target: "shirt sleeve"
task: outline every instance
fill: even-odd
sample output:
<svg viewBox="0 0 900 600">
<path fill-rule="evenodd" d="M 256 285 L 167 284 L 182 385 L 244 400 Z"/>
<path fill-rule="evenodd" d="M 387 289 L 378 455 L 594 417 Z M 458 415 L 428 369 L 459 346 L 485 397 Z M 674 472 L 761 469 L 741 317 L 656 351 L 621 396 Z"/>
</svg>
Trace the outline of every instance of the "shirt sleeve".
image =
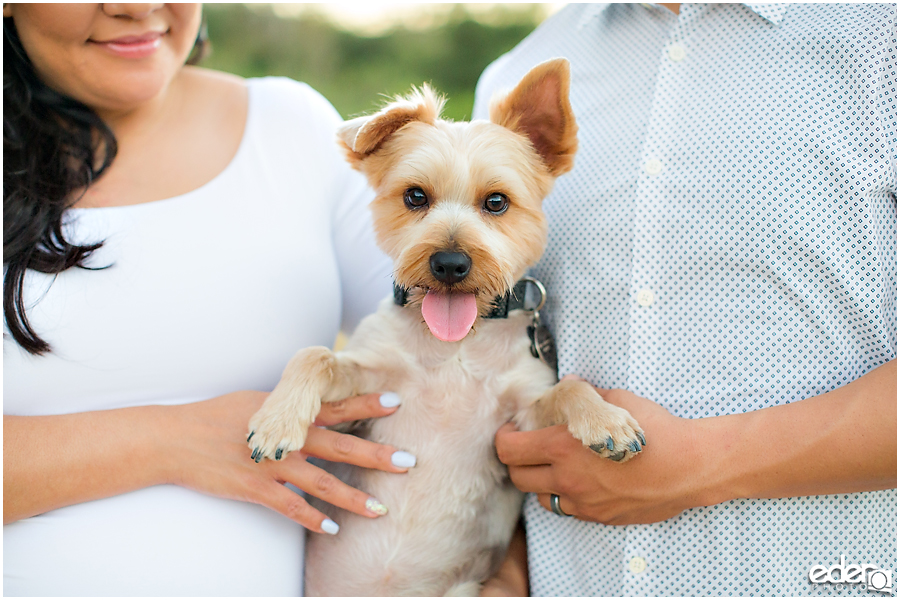
<svg viewBox="0 0 900 600">
<path fill-rule="evenodd" d="M 351 333 L 362 318 L 374 311 L 380 301 L 391 293 L 393 282 L 391 261 L 377 246 L 372 225 L 372 217 L 369 204 L 374 197 L 374 192 L 369 186 L 363 175 L 351 169 L 345 162 L 338 171 L 339 184 L 336 190 L 336 210 L 333 229 L 334 251 L 339 263 L 343 307 L 341 329 L 347 333 Z"/>
<path fill-rule="evenodd" d="M 363 317 L 373 312 L 380 301 L 391 293 L 393 282 L 391 261 L 377 246 L 372 225 L 372 217 L 369 205 L 375 194 L 362 174 L 352 169 L 345 159 L 338 145 L 336 131 L 343 121 L 338 113 L 326 99 L 310 89 L 313 97 L 310 101 L 321 118 L 319 134 L 323 152 L 329 156 L 331 165 L 330 198 L 332 202 L 332 241 L 340 278 L 342 305 L 341 330 L 350 334 Z"/>
<path fill-rule="evenodd" d="M 496 60 L 487 67 L 480 77 L 476 87 L 475 100 L 473 111 L 473 119 L 483 119 L 487 120 L 489 117 L 489 104 L 493 94 L 496 90 L 496 77 L 497 73 L 502 72 L 505 64 L 508 60 L 509 54 L 507 53 Z"/>
</svg>

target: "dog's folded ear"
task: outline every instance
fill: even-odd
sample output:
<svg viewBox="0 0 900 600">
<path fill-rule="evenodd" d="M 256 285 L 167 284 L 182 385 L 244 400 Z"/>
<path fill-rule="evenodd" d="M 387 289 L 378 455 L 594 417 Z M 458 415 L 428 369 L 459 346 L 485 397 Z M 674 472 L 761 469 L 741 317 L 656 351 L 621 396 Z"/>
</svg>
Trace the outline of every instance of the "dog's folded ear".
<svg viewBox="0 0 900 600">
<path fill-rule="evenodd" d="M 414 88 L 412 92 L 404 98 L 398 97 L 374 115 L 359 117 L 345 122 L 338 130 L 339 142 L 344 146 L 351 164 L 355 164 L 377 150 L 388 137 L 410 122 L 419 121 L 432 125 L 439 116 L 445 100 L 436 94 L 426 83 L 419 89 Z"/>
<path fill-rule="evenodd" d="M 505 95 L 493 98 L 490 107 L 490 121 L 521 134 L 527 136 L 553 176 L 559 176 L 572 169 L 577 148 L 577 125 L 569 100 L 569 62 L 562 57 L 541 63 L 528 72 L 515 88 Z"/>
</svg>

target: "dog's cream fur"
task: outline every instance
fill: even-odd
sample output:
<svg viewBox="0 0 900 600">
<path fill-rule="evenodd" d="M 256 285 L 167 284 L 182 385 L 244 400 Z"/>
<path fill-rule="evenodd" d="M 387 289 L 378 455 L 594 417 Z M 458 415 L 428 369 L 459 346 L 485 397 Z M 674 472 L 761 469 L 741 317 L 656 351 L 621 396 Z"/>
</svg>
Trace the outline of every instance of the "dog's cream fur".
<svg viewBox="0 0 900 600">
<path fill-rule="evenodd" d="M 310 595 L 473 595 L 495 570 L 506 551 L 519 511 L 522 496 L 511 484 L 493 448 L 494 433 L 512 417 L 523 430 L 565 422 L 575 437 L 607 457 L 611 451 L 599 447 L 609 438 L 630 458 L 641 428 L 626 411 L 608 404 L 584 381 L 556 382 L 556 372 L 532 356 L 526 330 L 532 315 L 515 310 L 505 319 L 477 319 L 470 333 L 459 342 L 440 342 L 422 322 L 421 303 L 427 289 L 474 293 L 480 315 L 487 313 L 494 298 L 507 292 L 544 251 L 547 226 L 540 207 L 555 178 L 571 169 L 577 144 L 575 120 L 568 102 L 568 62 L 559 58 L 536 66 L 511 93 L 492 102 L 491 122 L 453 123 L 439 119 L 441 101 L 427 87 L 391 104 L 377 114 L 346 122 L 339 134 L 351 165 L 365 173 L 378 195 L 372 204 L 377 241 L 394 261 L 396 282 L 411 290 L 409 304 L 401 308 L 388 299 L 361 324 L 341 353 L 317 347 L 300 351 L 288 365 L 280 383 L 250 422 L 250 446 L 266 457 L 301 448 L 322 403 L 366 393 L 394 391 L 403 401 L 395 415 L 367 422 L 367 438 L 412 452 L 419 461 L 405 476 L 339 465 L 343 480 L 384 502 L 391 512 L 375 520 L 321 505 L 342 527 L 338 536 L 311 535 L 307 551 L 306 592 Z M 472 259 L 471 273 L 459 283 L 444 285 L 430 273 L 429 256 L 449 250 L 467 253 Z M 404 192 L 413 187 L 423 189 L 430 201 L 425 209 L 411 209 L 403 202 Z M 502 192 L 511 202 L 506 212 L 495 216 L 484 209 L 485 198 Z"/>
</svg>

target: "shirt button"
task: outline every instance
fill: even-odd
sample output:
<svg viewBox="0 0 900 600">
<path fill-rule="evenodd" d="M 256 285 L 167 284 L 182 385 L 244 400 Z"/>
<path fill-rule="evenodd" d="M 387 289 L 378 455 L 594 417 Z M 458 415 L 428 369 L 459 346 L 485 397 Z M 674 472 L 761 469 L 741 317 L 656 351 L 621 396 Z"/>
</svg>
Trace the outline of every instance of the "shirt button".
<svg viewBox="0 0 900 600">
<path fill-rule="evenodd" d="M 639 305 L 643 307 L 647 307 L 652 305 L 655 299 L 654 295 L 652 291 L 648 289 L 643 289 L 637 292 L 636 299 Z"/>
<path fill-rule="evenodd" d="M 653 176 L 658 175 L 662 170 L 663 165 L 661 160 L 653 158 L 647 161 L 644 165 L 644 169 L 647 174 Z"/>
<path fill-rule="evenodd" d="M 628 567 L 631 572 L 635 574 L 639 574 L 643 572 L 646 568 L 647 564 L 645 559 L 641 557 L 633 557 L 629 560 Z"/>
<path fill-rule="evenodd" d="M 678 44 L 673 44 L 668 47 L 668 56 L 670 60 L 674 62 L 678 62 L 684 59 L 686 55 L 685 49 L 682 45 Z"/>
</svg>

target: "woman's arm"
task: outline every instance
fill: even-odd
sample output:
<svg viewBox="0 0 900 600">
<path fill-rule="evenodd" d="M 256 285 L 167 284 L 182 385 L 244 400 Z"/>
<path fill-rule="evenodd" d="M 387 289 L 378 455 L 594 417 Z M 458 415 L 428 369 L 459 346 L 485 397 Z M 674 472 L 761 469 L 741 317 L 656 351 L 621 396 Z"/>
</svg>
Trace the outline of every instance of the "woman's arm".
<svg viewBox="0 0 900 600">
<path fill-rule="evenodd" d="M 393 466 L 391 459 L 395 449 L 313 426 L 302 453 L 293 453 L 280 461 L 252 462 L 246 440 L 248 420 L 268 394 L 244 390 L 206 401 L 176 406 L 150 406 L 42 417 L 4 416 L 4 524 L 64 506 L 107 497 L 155 485 L 173 483 L 205 493 L 264 505 L 319 533 L 325 516 L 283 485 L 286 481 L 317 497 L 358 514 L 372 517 L 379 516 L 365 508 L 369 496 L 340 482 L 335 477 L 306 462 L 304 454 L 399 473 L 408 470 Z M 324 406 L 316 423 L 327 425 L 361 418 L 386 416 L 398 409 L 382 407 L 374 394 Z"/>
<path fill-rule="evenodd" d="M 896 361 L 891 362 L 836 390 L 804 400 L 745 413 L 698 419 L 684 419 L 672 416 L 662 406 L 624 390 L 599 390 L 606 400 L 630 411 L 644 429 L 648 443 L 641 454 L 623 465 L 600 458 L 569 435 L 564 425 L 531 432 L 518 432 L 508 424 L 497 433 L 496 442 L 499 458 L 510 467 L 510 477 L 520 490 L 538 492 L 541 504 L 549 510 L 549 494 L 558 493 L 562 510 L 581 519 L 617 525 L 658 522 L 671 517 L 689 508 L 712 505 L 736 498 L 770 498 L 869 491 L 896 487 L 897 431 Z"/>
<path fill-rule="evenodd" d="M 5 415 L 3 419 L 4 473 L 4 524 L 71 504 L 115 495 L 166 482 L 166 467 L 155 453 L 156 439 L 167 427 L 161 423 L 160 407 L 148 406 L 126 409 L 53 416 L 26 417 Z"/>
</svg>

